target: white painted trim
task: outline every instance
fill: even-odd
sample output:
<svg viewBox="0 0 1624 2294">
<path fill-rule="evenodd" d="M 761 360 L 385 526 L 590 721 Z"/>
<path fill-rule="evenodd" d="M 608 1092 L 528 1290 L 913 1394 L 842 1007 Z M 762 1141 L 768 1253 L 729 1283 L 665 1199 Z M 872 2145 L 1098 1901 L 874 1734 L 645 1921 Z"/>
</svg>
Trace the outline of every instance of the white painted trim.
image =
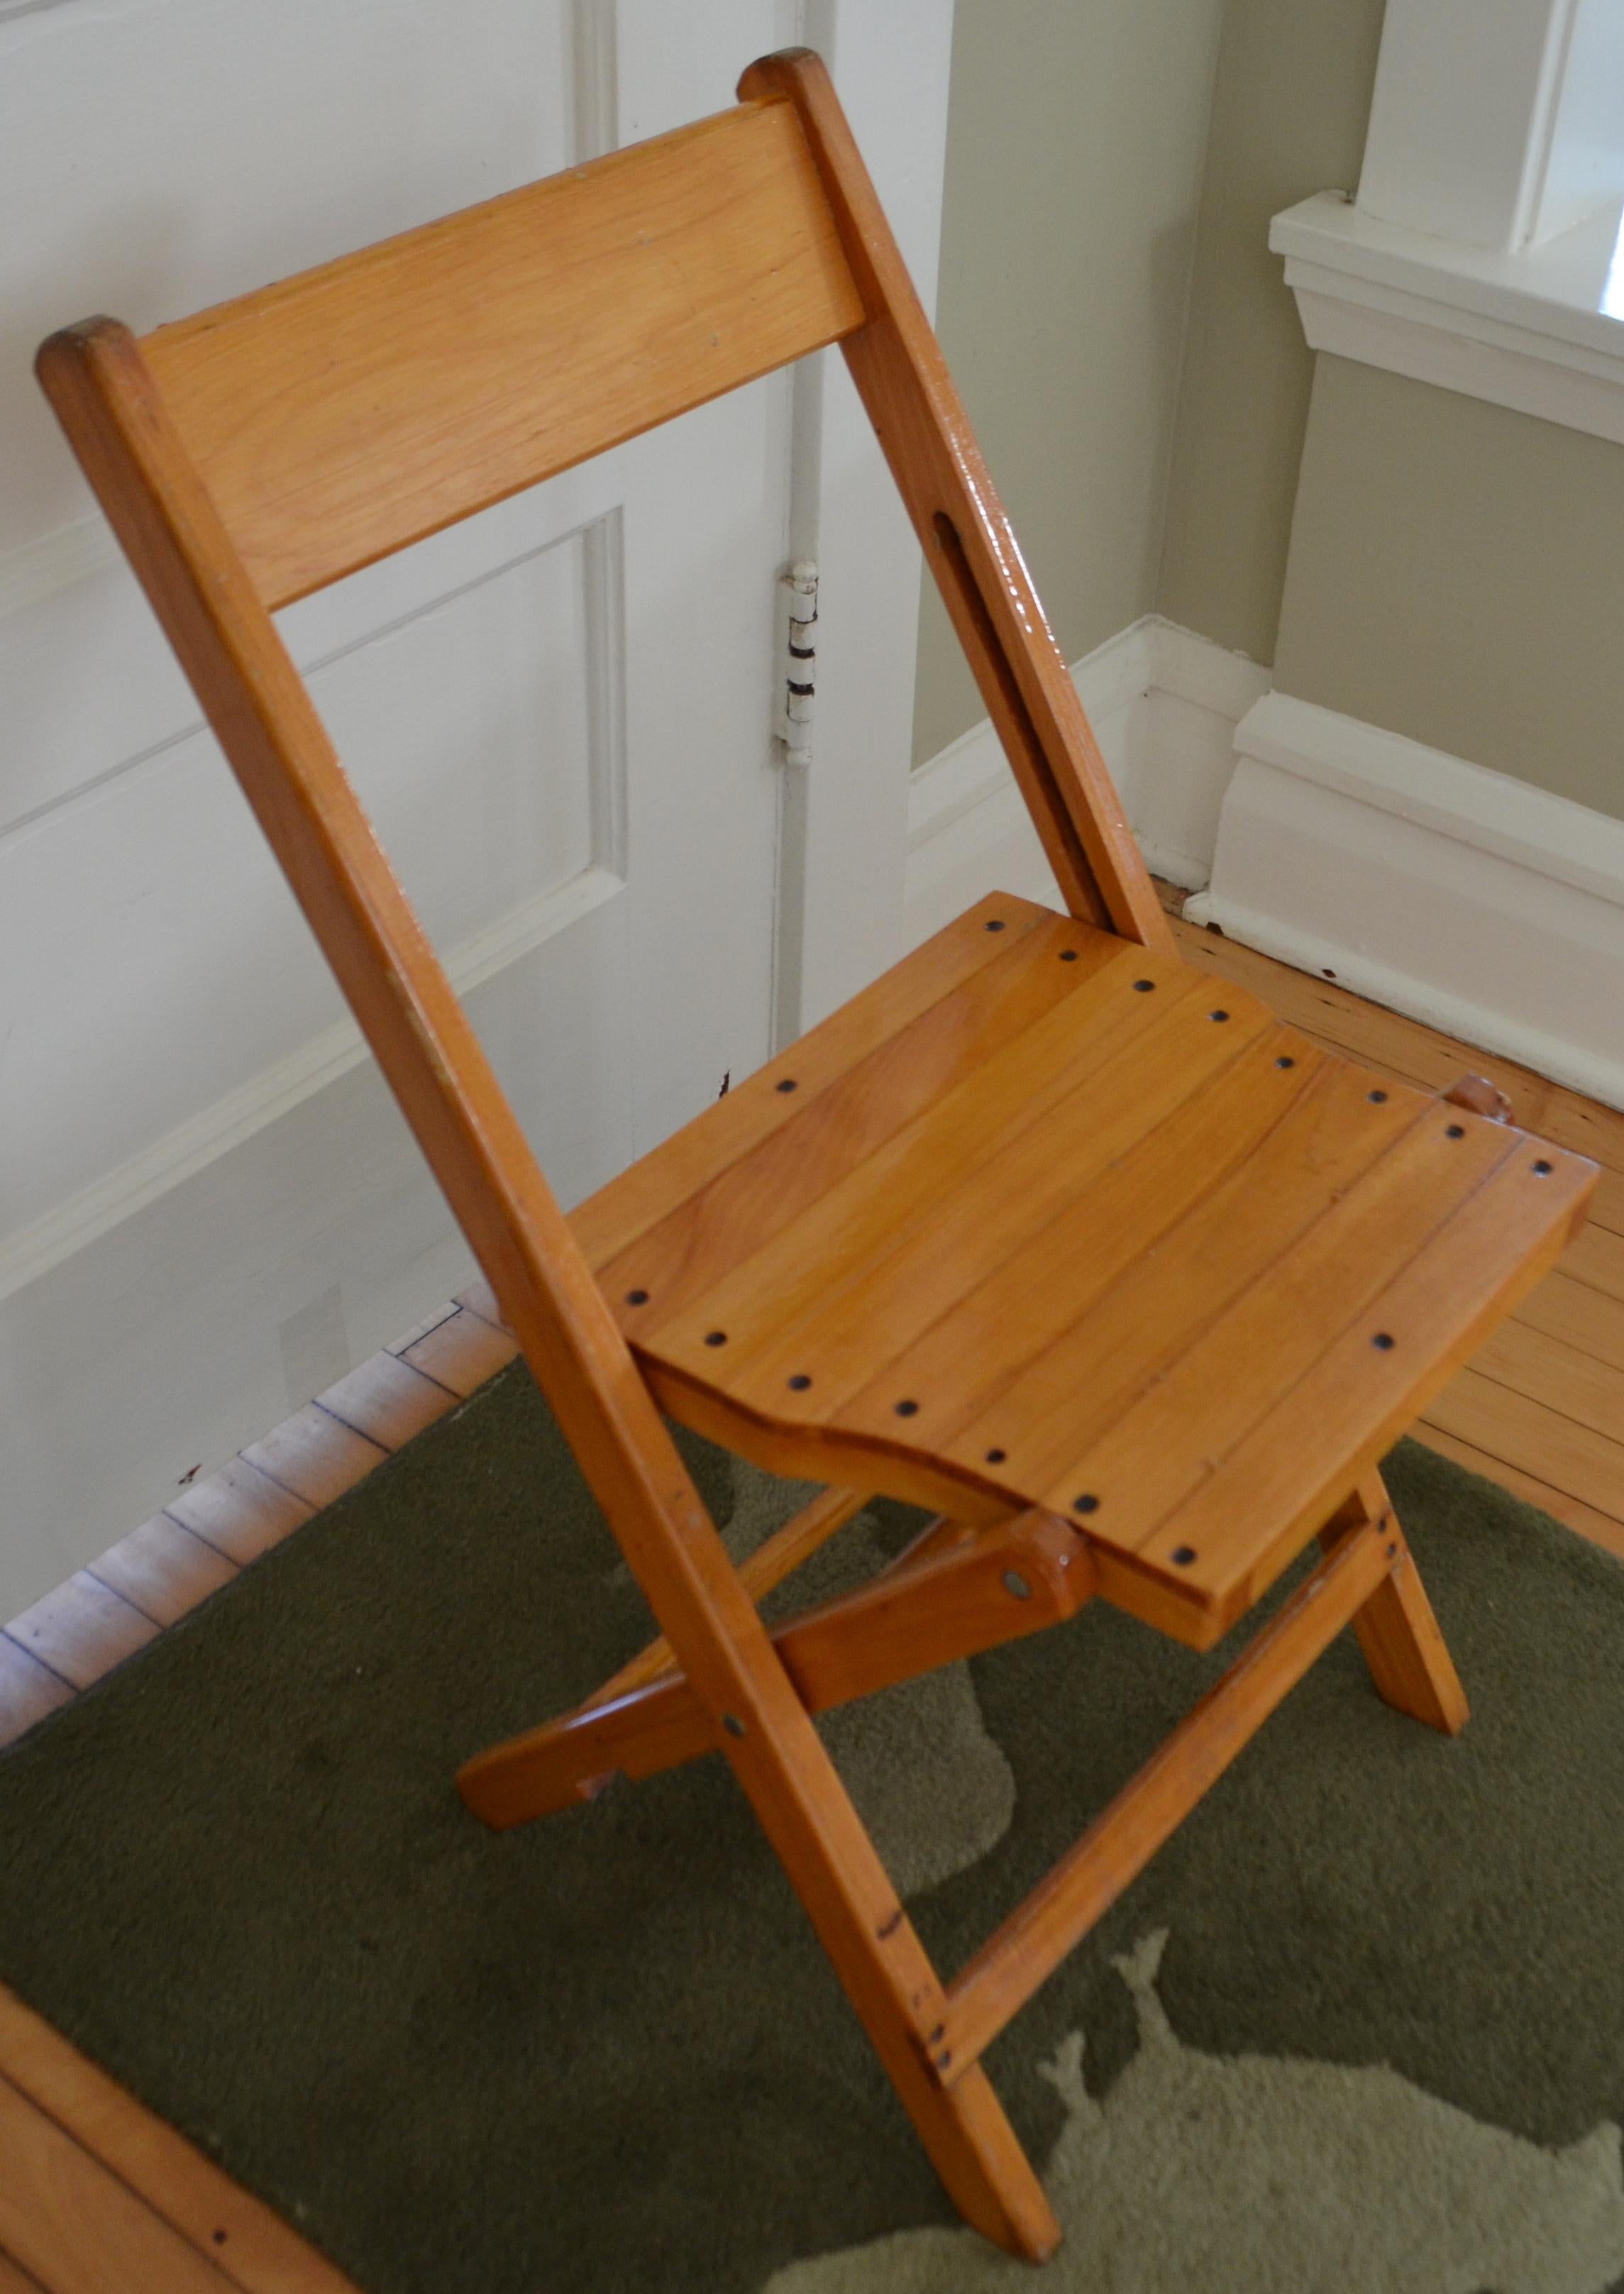
<svg viewBox="0 0 1624 2294">
<path fill-rule="evenodd" d="M 345 1018 L 49 1211 L 0 1242 L 0 1300 L 12 1296 L 358 1066 L 369 1056 L 358 1026 Z M 445 959 L 446 975 L 461 997 L 595 910 L 624 888 L 621 876 L 596 864 L 516 908 L 476 933 Z"/>
<path fill-rule="evenodd" d="M 1359 194 L 1360 205 L 1368 214 L 1456 240 L 1510 250 L 1551 237 L 1624 192 L 1624 15 L 1619 0 L 1498 0 L 1490 18 L 1479 0 L 1387 0 Z"/>
<path fill-rule="evenodd" d="M 1190 889 L 1208 880 L 1221 806 L 1233 763 L 1234 724 L 1269 686 L 1268 671 L 1157 616 L 1146 616 L 1073 665 L 1072 674 L 1148 863 L 1157 874 Z M 1060 897 L 990 722 L 984 720 L 912 776 L 906 889 L 907 940 L 912 947 L 988 891 L 1000 890 L 1058 903 Z"/>
<path fill-rule="evenodd" d="M 1618 259 L 1620 211 L 1613 206 L 1553 240 L 1514 255 L 1498 254 L 1375 219 L 1329 191 L 1274 216 L 1269 245 L 1286 257 L 1285 281 L 1294 290 L 1309 346 L 1624 443 L 1624 280 Z"/>
<path fill-rule="evenodd" d="M 1387 731 L 1274 692 L 1249 710 L 1236 731 L 1237 766 L 1225 799 L 1210 889 L 1186 913 L 1254 947 L 1615 1106 L 1624 1104 L 1624 823 Z"/>
<path fill-rule="evenodd" d="M 0 617 L 21 610 L 124 561 L 110 528 L 100 513 L 80 519 L 0 553 Z"/>
</svg>

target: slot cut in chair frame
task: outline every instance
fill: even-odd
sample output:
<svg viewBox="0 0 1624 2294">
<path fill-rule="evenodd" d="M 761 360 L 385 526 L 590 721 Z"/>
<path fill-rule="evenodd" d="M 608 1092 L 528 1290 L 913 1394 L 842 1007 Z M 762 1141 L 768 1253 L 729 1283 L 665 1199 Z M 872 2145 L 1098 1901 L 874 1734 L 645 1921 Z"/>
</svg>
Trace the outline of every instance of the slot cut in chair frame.
<svg viewBox="0 0 1624 2294">
<path fill-rule="evenodd" d="M 1360 1428 L 1337 1473 L 1279 1498 L 1287 1529 L 1222 1598 L 1243 1607 L 1323 1522 L 1327 1553 L 1316 1573 L 1133 1783 L 950 1987 L 937 1975 L 811 1722 L 813 1711 L 1069 1615 L 1100 1592 L 1192 1640 L 1215 1639 L 1229 1613 L 1077 1521 L 950 1471 L 962 1506 L 862 1591 L 768 1632 L 755 1603 L 859 1508 L 859 1488 L 834 1488 L 735 1569 L 672 1444 L 656 1400 L 768 1463 L 755 1420 L 630 1343 L 572 1224 L 564 1218 L 362 812 L 270 616 L 276 607 L 758 375 L 838 341 L 865 402 L 1067 902 L 1097 969 L 1125 947 L 1173 984 L 1171 934 L 939 354 L 819 60 L 792 50 L 747 69 L 738 108 L 136 338 L 108 318 L 65 329 L 41 348 L 40 379 L 663 1633 L 579 1712 L 470 1761 L 459 1781 L 471 1808 L 499 1825 L 588 1796 L 603 1776 L 720 1749 L 739 1777 L 956 2207 L 990 2241 L 1034 2260 L 1053 2249 L 1059 2226 L 978 2062 L 984 2046 L 1131 1878 L 1343 1624 L 1355 1621 L 1379 1693 L 1436 1729 L 1458 1729 L 1466 1704 L 1373 1464 L 1392 1429 L 1562 1247 L 1588 1192 L 1579 1158 L 1533 1166 L 1554 1181 L 1492 1291 Z M 863 1491 L 885 1488 L 893 1454 L 871 1443 Z"/>
</svg>

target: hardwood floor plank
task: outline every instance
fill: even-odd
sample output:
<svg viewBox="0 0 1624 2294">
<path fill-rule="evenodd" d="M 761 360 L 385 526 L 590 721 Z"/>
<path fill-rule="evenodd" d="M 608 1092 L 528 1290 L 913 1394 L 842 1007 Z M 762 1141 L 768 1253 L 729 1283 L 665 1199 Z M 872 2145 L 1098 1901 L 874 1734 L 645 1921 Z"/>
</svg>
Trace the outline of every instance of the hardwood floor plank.
<svg viewBox="0 0 1624 2294">
<path fill-rule="evenodd" d="M 233 2281 L 147 2206 L 11 2082 L 0 2076 L 0 2245 L 53 2294 L 228 2294 Z"/>
<path fill-rule="evenodd" d="M 424 1368 L 386 1351 L 379 1352 L 317 1397 L 317 1405 L 344 1425 L 392 1452 L 453 1406 L 456 1397 L 450 1387 L 434 1379 Z"/>
<path fill-rule="evenodd" d="M 353 1488 L 388 1454 L 383 1446 L 339 1421 L 312 1402 L 241 1453 L 244 1460 L 313 1508 L 319 1509 Z"/>
<path fill-rule="evenodd" d="M 352 2294 L 350 2282 L 260 2200 L 243 2190 L 176 2131 L 143 2107 L 25 2004 L 0 1986 L 0 2073 L 198 2249 L 207 2254 L 245 2294 Z"/>
<path fill-rule="evenodd" d="M 240 1457 L 171 1501 L 165 1509 L 170 1517 L 244 1567 L 311 1517 L 315 1508 Z"/>
<path fill-rule="evenodd" d="M 454 1300 L 447 1300 L 432 1313 L 425 1316 L 398 1338 L 389 1342 L 386 1351 L 397 1356 L 406 1356 L 412 1346 L 446 1321 L 455 1316 L 459 1310 Z"/>
<path fill-rule="evenodd" d="M 456 1295 L 454 1304 L 499 1329 L 506 1329 L 494 1292 L 487 1281 L 481 1278 Z"/>
<path fill-rule="evenodd" d="M 1425 1418 L 1412 1429 L 1415 1439 L 1476 1474 L 1493 1482 L 1624 1559 L 1624 1521 L 1603 1513 L 1500 1459 L 1495 1458 Z"/>
<path fill-rule="evenodd" d="M 1586 1227 L 1570 1247 L 1560 1265 L 1560 1271 L 1612 1297 L 1624 1300 L 1624 1238 L 1592 1224 Z"/>
<path fill-rule="evenodd" d="M 1614 1298 L 1571 1276 L 1560 1267 L 1531 1293 L 1517 1311 L 1516 1321 L 1562 1340 L 1624 1373 L 1624 1300 Z"/>
<path fill-rule="evenodd" d="M 464 1308 L 455 1308 L 449 1318 L 438 1322 L 402 1351 L 402 1356 L 461 1398 L 466 1398 L 518 1354 L 517 1343 L 508 1330 Z"/>
<path fill-rule="evenodd" d="M 8 1635 L 0 1632 L 0 1747 L 14 1741 L 49 1713 L 72 1699 L 75 1689 Z"/>
<path fill-rule="evenodd" d="M 1478 1371 L 1614 1441 L 1624 1449 L 1624 1373 L 1562 1338 L 1514 1321 L 1498 1329 L 1472 1359 Z"/>
<path fill-rule="evenodd" d="M 1624 1498 L 1624 1445 L 1468 1366 L 1458 1373 L 1426 1410 L 1426 1420 L 1517 1469 L 1604 1514 L 1620 1517 Z"/>
<path fill-rule="evenodd" d="M 84 1690 L 156 1636 L 158 1625 L 88 1573 L 82 1570 L 35 1603 L 5 1628 L 6 1635 L 76 1688 Z"/>
<path fill-rule="evenodd" d="M 161 1627 L 174 1623 L 240 1573 L 236 1563 L 166 1515 L 159 1515 L 139 1527 L 90 1566 L 88 1573 Z"/>
</svg>

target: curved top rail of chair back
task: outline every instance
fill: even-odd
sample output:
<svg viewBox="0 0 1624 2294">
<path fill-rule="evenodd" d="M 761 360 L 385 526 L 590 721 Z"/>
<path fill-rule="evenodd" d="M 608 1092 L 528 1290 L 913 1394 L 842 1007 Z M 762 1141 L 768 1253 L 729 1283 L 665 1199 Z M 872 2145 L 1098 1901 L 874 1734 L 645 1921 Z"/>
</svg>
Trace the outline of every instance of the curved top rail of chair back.
<svg viewBox="0 0 1624 2294">
<path fill-rule="evenodd" d="M 265 606 L 275 609 L 460 518 L 854 331 L 867 316 L 793 104 L 754 102 L 543 180 L 186 318 L 143 337 L 140 348 Z"/>
</svg>

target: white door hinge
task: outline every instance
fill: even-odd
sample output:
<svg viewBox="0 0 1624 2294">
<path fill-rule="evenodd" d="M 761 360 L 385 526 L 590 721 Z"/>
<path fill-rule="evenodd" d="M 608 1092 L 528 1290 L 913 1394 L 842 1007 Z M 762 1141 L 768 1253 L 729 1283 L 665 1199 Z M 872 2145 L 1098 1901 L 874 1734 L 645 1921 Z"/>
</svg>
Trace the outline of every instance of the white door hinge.
<svg viewBox="0 0 1624 2294">
<path fill-rule="evenodd" d="M 816 694 L 816 627 L 817 619 L 818 569 L 815 563 L 800 561 L 779 582 L 782 675 L 780 680 L 781 704 L 775 735 L 784 743 L 785 761 L 804 770 L 812 761 L 812 721 Z"/>
</svg>

